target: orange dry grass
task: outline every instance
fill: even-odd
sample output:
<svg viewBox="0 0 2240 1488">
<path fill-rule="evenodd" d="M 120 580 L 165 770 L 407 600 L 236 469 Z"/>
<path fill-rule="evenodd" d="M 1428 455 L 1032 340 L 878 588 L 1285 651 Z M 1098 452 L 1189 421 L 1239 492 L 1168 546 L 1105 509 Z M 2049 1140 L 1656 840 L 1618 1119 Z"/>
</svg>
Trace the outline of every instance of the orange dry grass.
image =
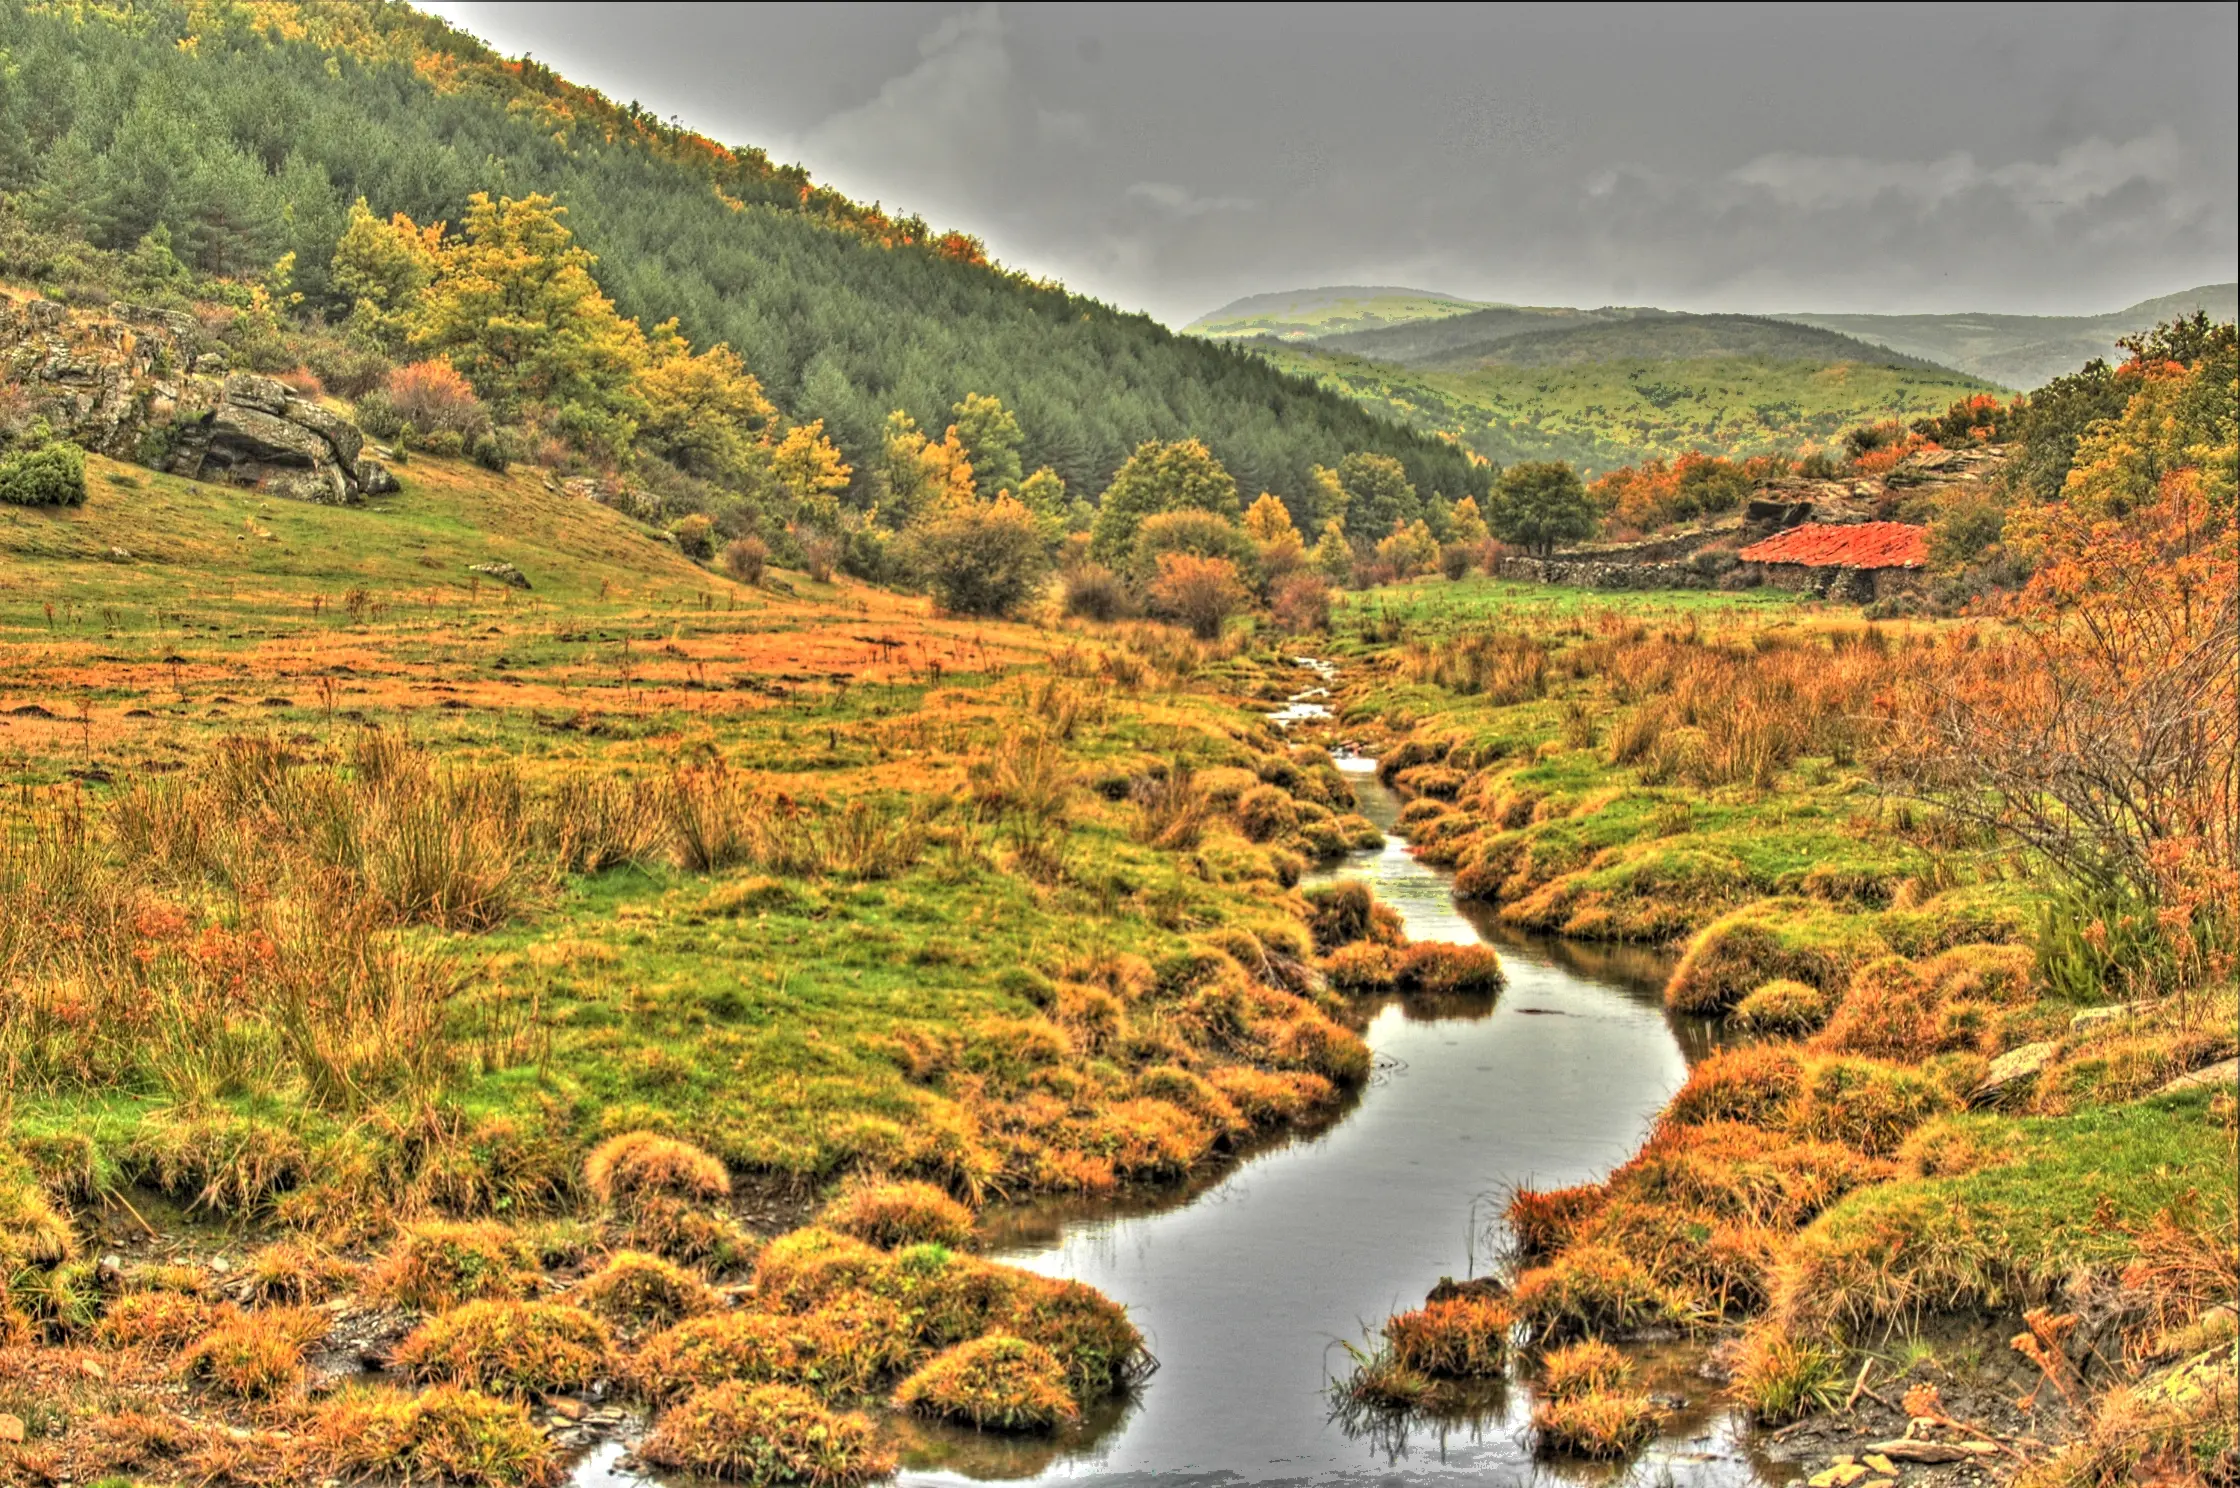
<svg viewBox="0 0 2240 1488">
<path fill-rule="evenodd" d="M 720 1295 L 697 1275 L 661 1257 L 625 1249 L 609 1258 L 599 1269 L 583 1279 L 567 1294 L 572 1301 L 609 1321 L 625 1327 L 662 1326 L 717 1310 L 723 1304 Z"/>
<path fill-rule="evenodd" d="M 873 1426 L 865 1417 L 832 1413 L 805 1390 L 781 1385 L 752 1386 L 735 1380 L 698 1391 L 663 1414 L 639 1451 L 648 1462 L 689 1473 L 756 1484 L 805 1484 L 817 1488 L 846 1488 L 887 1476 L 895 1470 L 894 1456 L 879 1445 Z"/>
<path fill-rule="evenodd" d="M 219 1321 L 183 1354 L 180 1365 L 186 1376 L 219 1394 L 242 1400 L 265 1401 L 296 1394 L 304 1383 L 304 1345 L 326 1333 L 328 1318 L 308 1309 L 285 1308 L 234 1314 Z"/>
<path fill-rule="evenodd" d="M 492 1221 L 466 1222 L 434 1221 L 403 1227 L 396 1242 L 368 1276 L 367 1293 L 392 1305 L 437 1312 L 475 1299 L 517 1299 L 531 1294 L 540 1272 L 533 1252 L 508 1226 Z"/>
<path fill-rule="evenodd" d="M 539 1395 L 580 1390 L 605 1373 L 611 1342 L 604 1325 L 590 1313 L 571 1305 L 537 1302 L 483 1301 L 468 1303 L 426 1321 L 396 1347 L 392 1365 L 421 1380 L 466 1386 L 504 1395 Z"/>
<path fill-rule="evenodd" d="M 1467 1295 L 1434 1302 L 1387 1319 L 1383 1332 L 1394 1359 L 1402 1368 L 1436 1378 L 1483 1378 L 1500 1376 L 1506 1367 L 1509 1333 L 1514 1319 L 1507 1304 L 1498 1300 Z"/>
<path fill-rule="evenodd" d="M 1630 1455 L 1654 1438 L 1661 1412 L 1647 1397 L 1590 1392 L 1571 1396 L 1544 1399 L 1536 1403 L 1531 1415 L 1538 1450 L 1545 1453 L 1614 1460 Z"/>
<path fill-rule="evenodd" d="M 643 1131 L 620 1134 L 597 1146 L 586 1161 L 586 1185 L 600 1202 L 625 1214 L 648 1198 L 673 1198 L 698 1203 L 714 1203 L 730 1196 L 730 1177 L 719 1159 L 687 1142 Z"/>
<path fill-rule="evenodd" d="M 1560 1399 L 1618 1389 L 1631 1377 L 1631 1366 L 1617 1348 L 1602 1339 L 1587 1339 L 1574 1344 L 1548 1350 L 1542 1359 L 1542 1391 L 1548 1396 Z"/>
</svg>

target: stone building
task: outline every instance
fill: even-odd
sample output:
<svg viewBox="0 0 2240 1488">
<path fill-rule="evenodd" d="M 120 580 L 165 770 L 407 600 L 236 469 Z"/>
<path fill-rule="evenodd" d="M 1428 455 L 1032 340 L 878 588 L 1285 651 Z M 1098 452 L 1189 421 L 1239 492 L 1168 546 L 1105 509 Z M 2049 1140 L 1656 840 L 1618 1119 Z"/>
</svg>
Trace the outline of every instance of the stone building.
<svg viewBox="0 0 2240 1488">
<path fill-rule="evenodd" d="M 1923 526 L 1887 521 L 1841 524 L 1813 523 L 1795 527 L 1739 550 L 1743 571 L 1771 587 L 1814 593 L 1837 601 L 1863 604 L 1919 588 L 1928 573 L 1927 529 Z"/>
</svg>

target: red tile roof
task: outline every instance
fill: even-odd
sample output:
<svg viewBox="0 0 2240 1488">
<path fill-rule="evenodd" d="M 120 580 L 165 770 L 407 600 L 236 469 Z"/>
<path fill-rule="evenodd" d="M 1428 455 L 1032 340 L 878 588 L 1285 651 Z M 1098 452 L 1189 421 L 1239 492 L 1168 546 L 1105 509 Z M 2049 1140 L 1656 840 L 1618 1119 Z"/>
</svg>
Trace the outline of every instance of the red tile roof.
<svg viewBox="0 0 2240 1488">
<path fill-rule="evenodd" d="M 1894 522 L 1873 522 L 1858 524 L 1806 524 L 1740 550 L 1739 557 L 1746 562 L 1799 564 L 1814 567 L 1845 567 L 1867 569 L 1923 567 L 1928 562 L 1927 531 L 1923 526 Z"/>
</svg>

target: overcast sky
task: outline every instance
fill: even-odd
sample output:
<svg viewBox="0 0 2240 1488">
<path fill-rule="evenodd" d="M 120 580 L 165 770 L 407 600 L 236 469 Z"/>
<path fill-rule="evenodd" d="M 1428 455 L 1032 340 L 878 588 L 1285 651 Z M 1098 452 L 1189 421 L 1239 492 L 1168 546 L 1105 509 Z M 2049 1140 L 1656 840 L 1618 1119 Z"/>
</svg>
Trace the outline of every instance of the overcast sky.
<svg viewBox="0 0 2240 1488">
<path fill-rule="evenodd" d="M 2237 273 L 2236 6 L 1525 7 L 510 4 L 441 0 L 428 6 L 493 44 L 728 142 L 758 145 L 848 193 L 980 235 L 1003 262 L 1177 325 L 1243 294 L 1334 284 L 1397 284 L 1520 303 L 1742 310 L 2100 312 Z"/>
</svg>

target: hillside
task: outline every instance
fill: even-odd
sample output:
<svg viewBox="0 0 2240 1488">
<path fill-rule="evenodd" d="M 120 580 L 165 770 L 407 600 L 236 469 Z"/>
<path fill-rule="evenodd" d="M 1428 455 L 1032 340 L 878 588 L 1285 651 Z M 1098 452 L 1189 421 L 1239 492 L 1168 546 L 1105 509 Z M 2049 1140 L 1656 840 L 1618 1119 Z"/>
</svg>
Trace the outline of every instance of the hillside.
<svg viewBox="0 0 2240 1488">
<path fill-rule="evenodd" d="M 1426 328 L 1406 328 L 1396 333 L 1328 338 L 1317 346 L 1425 368 L 1461 368 L 1493 364 L 1548 367 L 1742 358 L 1827 365 L 1856 363 L 1944 370 L 1838 333 L 1751 316 L 1589 312 L 1580 323 L 1557 325 L 1488 321 L 1483 335 L 1464 335 L 1464 327 L 1479 317 L 1460 318 Z M 1401 344 L 1418 348 L 1403 354 Z"/>
<path fill-rule="evenodd" d="M 1637 461 L 1697 450 L 1733 456 L 1794 451 L 1807 444 L 1824 443 L 1854 424 L 1938 412 L 1985 384 L 1939 368 L 1874 362 L 1787 360 L 1738 353 L 1671 360 L 1620 360 L 1523 365 L 1491 361 L 1467 368 L 1410 368 L 1324 349 L 1255 342 L 1272 362 L 1421 430 L 1441 435 L 1496 463 L 1541 459 L 1571 460 L 1591 476 Z M 1563 339 L 1574 332 L 1541 333 Z"/>
<path fill-rule="evenodd" d="M 1301 493 L 1313 467 L 1362 449 L 1397 455 L 1421 488 L 1467 491 L 1478 478 L 1455 452 L 1365 416 L 1355 405 L 1277 373 L 1258 359 L 992 266 L 973 240 L 849 201 L 751 148 L 724 146 L 568 83 L 534 62 L 504 61 L 474 39 L 406 6 L 339 0 L 335 4 L 59 9 L 0 6 L 0 200 L 0 273 L 61 297 L 92 291 L 77 242 L 130 254 L 145 273 L 135 298 L 179 297 L 178 273 L 252 278 L 289 254 L 283 294 L 302 312 L 342 319 L 352 302 L 328 270 L 352 200 L 364 196 L 376 216 L 458 224 L 474 192 L 553 195 L 621 311 L 649 328 L 674 316 L 695 346 L 727 342 L 786 414 L 822 420 L 863 486 L 891 409 L 939 430 L 966 393 L 995 394 L 1020 418 L 1026 466 L 1051 465 L 1078 495 L 1097 492 L 1129 450 L 1146 438 L 1202 437 L 1248 489 Z"/>
<path fill-rule="evenodd" d="M 1947 365 L 2010 388 L 2031 390 L 2096 358 L 2117 359 L 2116 339 L 2204 309 L 2217 321 L 2231 321 L 2240 310 L 2240 284 L 2229 283 L 2201 287 L 2149 300 L 2099 316 L 2029 316 L 1978 314 L 1924 315 L 1836 315 L 1800 312 L 1777 318 L 1834 331 Z"/>
<path fill-rule="evenodd" d="M 1483 302 L 1470 301 L 1432 291 L 1390 287 L 1337 286 L 1307 290 L 1247 296 L 1199 318 L 1183 328 L 1183 333 L 1217 339 L 1270 335 L 1286 340 L 1312 340 L 1332 335 L 1464 315 L 1484 308 Z"/>
</svg>

